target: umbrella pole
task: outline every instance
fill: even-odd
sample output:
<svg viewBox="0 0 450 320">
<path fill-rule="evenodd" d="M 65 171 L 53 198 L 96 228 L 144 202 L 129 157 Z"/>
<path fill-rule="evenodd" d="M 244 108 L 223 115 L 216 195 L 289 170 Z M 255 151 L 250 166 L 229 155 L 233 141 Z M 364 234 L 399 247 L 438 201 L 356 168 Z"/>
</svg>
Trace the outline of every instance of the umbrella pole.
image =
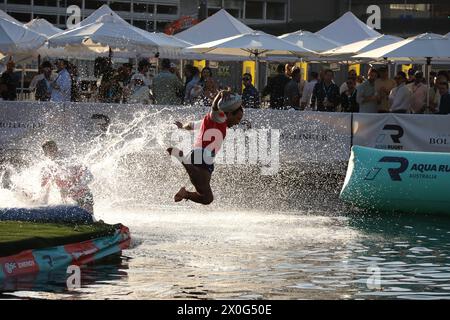
<svg viewBox="0 0 450 320">
<path fill-rule="evenodd" d="M 427 85 L 427 100 L 426 109 L 429 110 L 430 110 L 430 71 L 431 61 L 431 57 L 427 57 L 426 66 Z"/>
<path fill-rule="evenodd" d="M 258 54 L 255 54 L 255 81 L 256 89 L 259 90 L 259 63 Z"/>
<path fill-rule="evenodd" d="M 24 86 L 25 70 L 25 62 L 22 62 L 22 67 L 21 84 L 21 100 L 23 99 L 24 91 Z"/>
</svg>

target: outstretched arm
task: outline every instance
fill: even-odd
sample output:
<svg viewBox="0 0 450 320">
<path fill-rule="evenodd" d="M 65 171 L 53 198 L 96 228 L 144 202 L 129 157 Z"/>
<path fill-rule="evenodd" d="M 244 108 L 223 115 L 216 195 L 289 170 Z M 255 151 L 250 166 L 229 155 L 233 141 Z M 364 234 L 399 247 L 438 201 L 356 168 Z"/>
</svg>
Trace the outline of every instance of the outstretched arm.
<svg viewBox="0 0 450 320">
<path fill-rule="evenodd" d="M 195 123 L 192 121 L 185 124 L 179 121 L 177 121 L 173 123 L 180 129 L 188 130 L 190 131 L 195 129 Z"/>
</svg>

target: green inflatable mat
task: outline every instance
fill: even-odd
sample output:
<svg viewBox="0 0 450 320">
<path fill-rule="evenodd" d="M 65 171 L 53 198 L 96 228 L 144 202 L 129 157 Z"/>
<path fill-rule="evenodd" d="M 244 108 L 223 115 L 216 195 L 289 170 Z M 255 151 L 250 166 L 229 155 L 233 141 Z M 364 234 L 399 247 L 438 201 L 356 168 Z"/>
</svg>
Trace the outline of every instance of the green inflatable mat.
<svg viewBox="0 0 450 320">
<path fill-rule="evenodd" d="M 88 225 L 61 224 L 6 221 L 0 221 L 0 257 L 12 255 L 25 250 L 46 248 L 73 243 L 81 242 L 114 234 L 117 226 L 107 224 L 99 222 Z"/>
<path fill-rule="evenodd" d="M 353 146 L 343 187 L 340 194 L 340 199 L 360 208 L 379 211 L 393 211 L 423 214 L 450 214 L 450 153 L 399 151 L 379 149 L 357 146 Z"/>
</svg>

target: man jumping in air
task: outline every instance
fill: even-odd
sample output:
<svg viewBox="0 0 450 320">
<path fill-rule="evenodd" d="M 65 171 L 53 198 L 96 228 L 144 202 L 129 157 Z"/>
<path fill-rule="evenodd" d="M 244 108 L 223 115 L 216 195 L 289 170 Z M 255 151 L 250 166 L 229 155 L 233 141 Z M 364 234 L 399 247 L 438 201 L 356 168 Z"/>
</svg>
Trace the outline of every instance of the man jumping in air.
<svg viewBox="0 0 450 320">
<path fill-rule="evenodd" d="M 220 91 L 213 101 L 211 111 L 202 119 L 200 127 L 200 131 L 197 137 L 192 150 L 185 158 L 182 151 L 176 148 L 168 148 L 167 152 L 181 162 L 185 168 L 196 191 L 194 192 L 187 191 L 183 186 L 174 197 L 175 203 L 184 199 L 206 205 L 211 203 L 214 199 L 210 184 L 211 176 L 214 169 L 214 158 L 219 150 L 226 135 L 227 128 L 239 124 L 243 116 L 243 111 L 241 97 L 238 95 L 234 95 L 227 91 Z M 184 125 L 179 122 L 174 123 L 180 128 L 188 130 L 194 130 L 194 125 L 192 122 Z"/>
</svg>

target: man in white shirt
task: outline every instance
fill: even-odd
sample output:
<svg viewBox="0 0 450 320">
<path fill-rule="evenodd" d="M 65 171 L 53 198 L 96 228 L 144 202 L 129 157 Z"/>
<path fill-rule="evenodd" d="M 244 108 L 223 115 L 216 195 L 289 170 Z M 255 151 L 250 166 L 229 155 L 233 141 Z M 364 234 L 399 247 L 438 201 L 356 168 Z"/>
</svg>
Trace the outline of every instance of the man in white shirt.
<svg viewBox="0 0 450 320">
<path fill-rule="evenodd" d="M 414 75 L 414 82 L 407 85 L 408 89 L 412 92 L 411 103 L 411 111 L 414 113 L 423 113 L 425 109 L 427 102 L 427 95 L 428 85 L 424 84 L 424 80 L 423 73 L 418 70 Z"/>
<path fill-rule="evenodd" d="M 405 72 L 399 71 L 394 79 L 396 80 L 397 86 L 391 90 L 389 97 L 390 109 L 390 113 L 408 113 L 410 109 L 411 103 L 411 93 L 409 89 L 405 85 L 407 79 Z"/>
<path fill-rule="evenodd" d="M 71 92 L 72 82 L 71 77 L 67 69 L 68 63 L 66 60 L 61 59 L 56 63 L 58 74 L 56 78 L 52 83 L 51 97 L 50 101 L 55 102 L 71 102 Z"/>
<path fill-rule="evenodd" d="M 301 110 L 305 110 L 305 108 L 310 107 L 311 102 L 311 98 L 313 91 L 314 87 L 318 81 L 318 73 L 316 72 L 311 72 L 310 75 L 310 80 L 304 86 L 302 96 L 300 102 L 300 104 Z"/>
</svg>

